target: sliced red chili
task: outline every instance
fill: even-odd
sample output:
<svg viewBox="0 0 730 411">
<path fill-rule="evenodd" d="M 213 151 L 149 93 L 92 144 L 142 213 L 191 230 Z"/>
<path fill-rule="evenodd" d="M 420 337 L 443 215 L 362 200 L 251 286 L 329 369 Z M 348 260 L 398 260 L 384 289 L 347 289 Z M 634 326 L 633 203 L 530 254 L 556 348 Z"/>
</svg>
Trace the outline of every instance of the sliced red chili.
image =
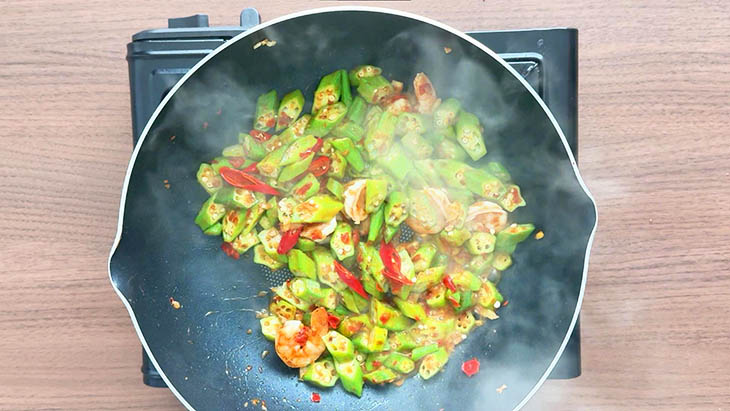
<svg viewBox="0 0 730 411">
<path fill-rule="evenodd" d="M 293 229 L 287 231 L 282 234 L 281 239 L 277 248 L 277 254 L 285 254 L 289 252 L 296 244 L 302 231 L 301 227 Z"/>
<path fill-rule="evenodd" d="M 382 324 L 386 324 L 389 321 L 390 317 L 390 315 L 386 313 L 382 314 L 381 315 L 379 318 L 379 320 Z"/>
<path fill-rule="evenodd" d="M 305 158 L 310 155 L 309 154 L 318 152 L 321 148 L 323 145 L 323 141 L 321 138 L 317 138 L 317 140 L 313 146 L 308 149 L 305 150 L 300 153 L 300 158 Z"/>
<path fill-rule="evenodd" d="M 480 364 L 479 362 L 476 358 L 472 358 L 472 359 L 466 361 L 462 364 L 461 369 L 468 377 L 470 377 L 478 373 L 480 368 Z"/>
<path fill-rule="evenodd" d="M 312 392 L 311 397 L 311 401 L 315 403 L 319 403 L 320 402 L 321 398 L 320 394 L 316 393 L 317 392 Z"/>
<path fill-rule="evenodd" d="M 443 277 L 442 282 L 450 291 L 455 292 L 456 292 L 456 288 L 455 283 L 454 283 L 452 278 L 448 274 Z"/>
<path fill-rule="evenodd" d="M 344 244 L 349 244 L 350 242 L 350 234 L 348 233 L 342 233 L 340 237 L 341 242 Z"/>
<path fill-rule="evenodd" d="M 270 128 L 275 126 L 276 122 L 275 118 L 271 117 L 273 118 L 268 119 L 266 123 L 267 127 L 269 127 Z"/>
<path fill-rule="evenodd" d="M 379 251 L 380 256 L 385 266 L 383 273 L 386 277 L 393 281 L 395 287 L 396 283 L 400 285 L 412 285 L 413 281 L 404 276 L 400 271 L 401 260 L 399 254 L 393 246 L 381 240 L 381 245 Z"/>
<path fill-rule="evenodd" d="M 228 167 L 221 167 L 219 171 L 222 178 L 229 184 L 235 187 L 241 188 L 273 195 L 280 195 L 280 193 L 274 188 L 263 182 L 255 177 L 248 174 L 242 171 Z"/>
<path fill-rule="evenodd" d="M 308 338 L 308 327 L 304 326 L 297 333 L 293 338 L 295 342 L 301 345 L 305 344 L 307 342 Z"/>
<path fill-rule="evenodd" d="M 258 172 L 257 166 L 258 164 L 258 162 L 254 162 L 248 166 L 241 171 L 248 172 Z"/>
<path fill-rule="evenodd" d="M 460 305 L 460 303 L 457 299 L 452 296 L 448 296 L 447 298 L 454 307 L 459 307 Z"/>
<path fill-rule="evenodd" d="M 229 157 L 228 160 L 233 167 L 238 169 L 239 168 L 245 163 L 246 159 L 243 157 Z"/>
<path fill-rule="evenodd" d="M 311 182 L 307 182 L 309 183 L 305 183 L 302 187 L 299 188 L 294 192 L 298 195 L 302 195 L 306 194 L 309 189 L 311 188 L 312 184 Z"/>
<path fill-rule="evenodd" d="M 329 170 L 331 165 L 331 159 L 325 156 L 320 156 L 312 161 L 312 162 L 308 168 L 308 171 L 312 173 L 314 176 L 319 177 L 325 174 Z"/>
<path fill-rule="evenodd" d="M 235 250 L 231 244 L 232 243 L 224 242 L 221 245 L 221 249 L 230 257 L 237 260 L 240 256 L 238 252 Z"/>
<path fill-rule="evenodd" d="M 361 283 L 358 278 L 353 275 L 349 270 L 340 263 L 338 261 L 334 261 L 335 270 L 344 283 L 354 291 L 364 298 L 369 300 L 369 295 L 365 291 Z"/>
<path fill-rule="evenodd" d="M 261 142 L 267 141 L 271 138 L 271 134 L 260 130 L 252 129 L 249 133 L 249 135 L 255 139 Z M 273 124 L 270 126 L 269 127 L 273 126 Z"/>
<path fill-rule="evenodd" d="M 383 364 L 380 361 L 376 360 L 375 359 L 372 363 L 373 366 L 375 367 L 379 367 Z"/>
<path fill-rule="evenodd" d="M 341 320 L 340 318 L 332 314 L 329 314 L 328 312 L 328 323 L 329 327 L 333 329 L 337 328 Z"/>
</svg>

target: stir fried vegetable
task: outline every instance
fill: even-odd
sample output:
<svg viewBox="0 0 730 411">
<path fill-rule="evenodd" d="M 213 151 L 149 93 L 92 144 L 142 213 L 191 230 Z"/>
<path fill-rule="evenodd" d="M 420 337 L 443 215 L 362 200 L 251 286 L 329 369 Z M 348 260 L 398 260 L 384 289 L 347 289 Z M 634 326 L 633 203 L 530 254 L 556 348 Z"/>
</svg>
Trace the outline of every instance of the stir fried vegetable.
<svg viewBox="0 0 730 411">
<path fill-rule="evenodd" d="M 268 315 L 260 320 L 263 337 L 274 341 L 277 354 L 289 366 L 300 369 L 301 380 L 319 387 L 331 387 L 340 381 L 344 389 L 360 397 L 364 384 L 399 383 L 412 374 L 428 380 L 446 366 L 451 350 L 488 319 L 498 318 L 494 312 L 507 305 L 494 280 L 512 265 L 512 253 L 536 229 L 532 224 L 513 222 L 510 213 L 527 203 L 505 166 L 493 160 L 485 166 L 472 163 L 488 155 L 479 118 L 455 98 L 440 99 L 432 82 L 424 73 L 418 73 L 406 94 L 402 83 L 384 78 L 381 68 L 364 64 L 348 71 L 341 69 L 322 77 L 313 97 L 312 114 L 302 114 L 306 99 L 300 90 L 288 91 L 278 103 L 276 89 L 258 97 L 252 129 L 239 135 L 239 143 L 225 148 L 221 156 L 201 164 L 195 177 L 209 196 L 194 220 L 205 235 L 223 237 L 221 249 L 235 260 L 252 248 L 255 262 L 274 270 L 287 267 L 294 277 L 275 288 Z M 479 362 L 475 358 L 461 365 L 466 376 L 478 372 Z M 397 234 L 406 229 L 417 234 L 412 241 L 401 241 Z"/>
</svg>

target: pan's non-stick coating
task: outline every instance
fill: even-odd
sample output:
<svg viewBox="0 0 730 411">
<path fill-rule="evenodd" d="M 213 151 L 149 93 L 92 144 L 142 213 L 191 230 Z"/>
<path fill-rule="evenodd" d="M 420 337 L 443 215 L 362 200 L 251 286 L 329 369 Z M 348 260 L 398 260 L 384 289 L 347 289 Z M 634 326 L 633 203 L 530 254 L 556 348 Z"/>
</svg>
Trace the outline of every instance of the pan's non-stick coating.
<svg viewBox="0 0 730 411">
<path fill-rule="evenodd" d="M 341 11 L 305 15 L 277 23 L 236 41 L 202 66 L 180 87 L 154 121 L 141 146 L 130 177 L 124 210 L 121 240 L 111 260 L 112 281 L 125 296 L 154 358 L 181 396 L 197 409 L 235 409 L 256 398 L 265 400 L 269 409 L 373 409 L 377 404 L 385 409 L 510 409 L 519 403 L 543 376 L 565 338 L 579 299 L 587 244 L 595 222 L 595 207 L 578 182 L 558 132 L 533 96 L 503 65 L 474 45 L 444 29 L 408 17 L 370 11 Z M 286 277 L 284 273 L 271 274 L 252 262 L 250 252 L 239 260 L 229 259 L 219 248 L 221 238 L 204 236 L 192 220 L 207 196 L 194 179 L 198 165 L 217 155 L 222 147 L 236 142 L 237 132 L 249 129 L 255 96 L 274 87 L 280 95 L 300 87 L 309 100 L 320 76 L 343 67 L 349 68 L 364 62 L 382 66 L 387 77 L 409 81 L 417 71 L 427 72 L 441 96 L 455 96 L 484 122 L 486 143 L 491 153 L 479 164 L 495 159 L 503 161 L 521 187 L 529 206 L 515 213 L 517 221 L 532 222 L 546 233 L 544 240 L 525 242 L 514 255 L 514 265 L 504 275 L 500 287 L 510 304 L 499 312 L 501 318 L 477 329 L 454 351 L 444 372 L 427 381 L 411 377 L 400 387 L 366 387 L 360 400 L 341 389 L 315 389 L 297 380 L 297 371 L 284 366 L 273 351 L 273 344 L 263 338 L 253 311 L 266 307 L 269 297 L 256 294 Z M 473 357 L 480 359 L 482 372 L 469 379 L 460 370 L 460 363 Z M 274 47 L 251 47 L 263 37 L 278 41 Z M 314 404 L 309 401 L 311 391 L 322 393 L 322 403 Z M 169 302 L 171 296 L 183 305 L 176 311 Z M 503 383 L 508 388 L 500 395 L 496 391 Z"/>
</svg>

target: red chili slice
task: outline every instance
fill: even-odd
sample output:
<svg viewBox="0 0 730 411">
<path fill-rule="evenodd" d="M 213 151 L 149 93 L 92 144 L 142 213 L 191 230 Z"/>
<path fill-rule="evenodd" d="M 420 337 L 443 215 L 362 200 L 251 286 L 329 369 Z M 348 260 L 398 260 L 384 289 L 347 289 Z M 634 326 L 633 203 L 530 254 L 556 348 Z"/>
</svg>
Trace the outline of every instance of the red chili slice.
<svg viewBox="0 0 730 411">
<path fill-rule="evenodd" d="M 375 367 L 379 367 L 383 364 L 380 361 L 374 360 L 372 363 L 373 366 Z"/>
<path fill-rule="evenodd" d="M 442 282 L 450 291 L 455 292 L 456 292 L 456 288 L 455 283 L 454 283 L 452 278 L 447 273 L 447 275 L 443 277 Z"/>
<path fill-rule="evenodd" d="M 228 167 L 221 167 L 219 172 L 222 178 L 229 184 L 235 187 L 241 188 L 273 195 L 280 195 L 280 193 L 274 188 L 254 177 L 242 171 Z"/>
<path fill-rule="evenodd" d="M 318 152 L 321 148 L 323 145 L 323 141 L 321 138 L 317 138 L 316 142 L 313 146 L 306 150 L 300 153 L 300 158 L 306 158 L 309 154 Z"/>
<path fill-rule="evenodd" d="M 328 313 L 328 323 L 329 327 L 333 329 L 337 328 L 341 320 L 340 318 L 334 315 Z"/>
<path fill-rule="evenodd" d="M 306 343 L 308 339 L 308 327 L 304 326 L 304 327 L 300 329 L 294 337 L 294 341 L 302 345 Z"/>
<path fill-rule="evenodd" d="M 257 166 L 258 164 L 258 162 L 254 162 L 248 166 L 241 171 L 248 172 L 258 172 Z"/>
<path fill-rule="evenodd" d="M 231 244 L 227 242 L 223 242 L 221 245 L 221 249 L 230 257 L 237 260 L 240 256 L 238 252 L 235 250 Z"/>
<path fill-rule="evenodd" d="M 238 169 L 239 168 L 245 163 L 246 159 L 243 157 L 229 157 L 228 160 L 233 167 Z"/>
<path fill-rule="evenodd" d="M 311 397 L 311 401 L 315 403 L 319 403 L 320 402 L 321 398 L 320 394 L 316 393 L 317 392 L 312 392 Z"/>
<path fill-rule="evenodd" d="M 369 295 L 365 291 L 362 284 L 357 277 L 356 277 L 340 263 L 338 261 L 334 261 L 335 270 L 344 283 L 350 287 L 354 291 L 364 298 L 369 300 Z"/>
<path fill-rule="evenodd" d="M 341 242 L 344 244 L 349 244 L 350 242 L 350 237 L 349 233 L 342 233 L 340 237 Z"/>
<path fill-rule="evenodd" d="M 395 248 L 391 245 L 382 241 L 379 251 L 380 256 L 385 266 L 383 273 L 387 278 L 400 285 L 412 285 L 413 281 L 404 276 L 400 271 L 401 260 Z"/>
<path fill-rule="evenodd" d="M 303 228 L 299 227 L 285 232 L 282 234 L 281 239 L 277 248 L 277 254 L 285 254 L 293 248 L 296 244 Z"/>
<path fill-rule="evenodd" d="M 261 142 L 262 142 L 266 141 L 270 139 L 272 135 L 269 133 L 260 130 L 252 129 L 249 133 L 249 135 L 255 139 Z"/>
<path fill-rule="evenodd" d="M 480 368 L 480 364 L 478 360 L 475 358 L 473 358 L 467 361 L 466 361 L 462 364 L 461 369 L 468 377 L 470 377 L 478 373 Z"/>
<path fill-rule="evenodd" d="M 320 156 L 312 161 L 312 162 L 308 168 L 308 171 L 312 173 L 314 176 L 319 177 L 325 174 L 329 170 L 331 165 L 331 159 L 325 156 Z"/>
<path fill-rule="evenodd" d="M 448 296 L 447 298 L 451 304 L 455 307 L 459 307 L 460 305 L 459 301 L 455 298 L 452 296 Z"/>
<path fill-rule="evenodd" d="M 298 195 L 303 195 L 312 187 L 312 183 L 310 182 L 308 182 L 301 187 L 296 190 L 295 193 Z"/>
</svg>

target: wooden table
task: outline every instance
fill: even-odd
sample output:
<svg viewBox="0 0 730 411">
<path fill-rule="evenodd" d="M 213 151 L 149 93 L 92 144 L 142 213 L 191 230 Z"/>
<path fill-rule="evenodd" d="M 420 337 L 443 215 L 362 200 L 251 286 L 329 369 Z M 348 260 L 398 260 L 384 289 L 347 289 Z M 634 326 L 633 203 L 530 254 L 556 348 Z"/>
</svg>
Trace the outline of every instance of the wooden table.
<svg viewBox="0 0 730 411">
<path fill-rule="evenodd" d="M 582 173 L 599 206 L 599 230 L 594 244 L 582 317 L 583 375 L 575 380 L 547 382 L 528 409 L 727 409 L 730 405 L 730 142 L 727 129 L 730 118 L 730 7 L 723 1 L 688 2 L 630 1 L 450 1 L 428 1 L 363 3 L 401 9 L 432 17 L 464 30 L 572 26 L 580 28 L 580 152 Z M 0 123 L 0 408 L 173 409 L 181 407 L 168 390 L 143 387 L 139 370 L 141 349 L 129 318 L 107 280 L 107 256 L 116 231 L 120 191 L 132 147 L 125 45 L 138 30 L 164 26 L 168 17 L 210 13 L 212 25 L 235 24 L 241 7 L 256 6 L 265 20 L 305 8 L 343 4 L 329 1 L 176 2 L 175 6 L 140 0 L 126 2 L 5 0 L 0 15 Z"/>
</svg>

